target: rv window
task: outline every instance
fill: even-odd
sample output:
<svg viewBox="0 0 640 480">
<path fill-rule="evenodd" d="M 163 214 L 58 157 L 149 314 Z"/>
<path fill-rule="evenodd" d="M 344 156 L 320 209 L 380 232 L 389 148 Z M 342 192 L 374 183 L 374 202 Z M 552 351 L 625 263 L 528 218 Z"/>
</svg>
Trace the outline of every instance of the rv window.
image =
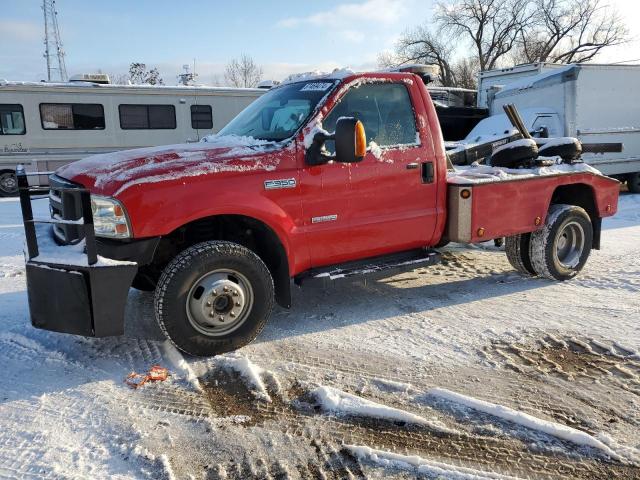
<svg viewBox="0 0 640 480">
<path fill-rule="evenodd" d="M 40 104 L 40 109 L 42 128 L 46 130 L 101 130 L 105 128 L 105 119 L 103 106 L 99 104 L 44 104 Z"/>
<path fill-rule="evenodd" d="M 120 125 L 122 129 L 176 129 L 175 107 L 172 105 L 127 105 L 123 104 L 119 106 Z"/>
<path fill-rule="evenodd" d="M 26 133 L 24 118 L 23 107 L 17 104 L 0 104 L 0 134 L 9 135 L 22 135 Z"/>
<path fill-rule="evenodd" d="M 212 109 L 210 105 L 191 105 L 191 124 L 193 129 L 213 129 L 212 116 Z"/>
</svg>

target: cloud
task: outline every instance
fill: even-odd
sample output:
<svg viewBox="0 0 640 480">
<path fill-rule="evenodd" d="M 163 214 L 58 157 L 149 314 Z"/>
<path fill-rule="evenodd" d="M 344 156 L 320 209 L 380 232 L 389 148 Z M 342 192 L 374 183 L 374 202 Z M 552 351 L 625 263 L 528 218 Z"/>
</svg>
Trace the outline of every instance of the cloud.
<svg viewBox="0 0 640 480">
<path fill-rule="evenodd" d="M 309 25 L 328 27 L 334 28 L 336 26 L 357 26 L 362 24 L 362 22 L 371 22 L 388 25 L 395 24 L 401 17 L 405 10 L 405 6 L 403 0 L 367 0 L 363 2 L 338 5 L 332 9 L 301 17 L 290 17 L 280 20 L 276 25 L 283 28 L 290 28 Z"/>
</svg>

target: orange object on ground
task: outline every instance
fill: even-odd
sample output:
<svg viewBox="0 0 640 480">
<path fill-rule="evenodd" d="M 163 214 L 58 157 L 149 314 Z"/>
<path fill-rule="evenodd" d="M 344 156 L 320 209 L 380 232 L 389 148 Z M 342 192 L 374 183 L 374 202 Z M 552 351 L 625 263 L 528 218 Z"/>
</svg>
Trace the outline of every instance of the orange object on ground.
<svg viewBox="0 0 640 480">
<path fill-rule="evenodd" d="M 169 375 L 168 370 L 165 368 L 154 364 L 147 374 L 140 374 L 135 372 L 131 372 L 125 379 L 125 383 L 132 388 L 136 388 L 140 387 L 149 381 L 163 381 L 167 379 Z"/>
</svg>

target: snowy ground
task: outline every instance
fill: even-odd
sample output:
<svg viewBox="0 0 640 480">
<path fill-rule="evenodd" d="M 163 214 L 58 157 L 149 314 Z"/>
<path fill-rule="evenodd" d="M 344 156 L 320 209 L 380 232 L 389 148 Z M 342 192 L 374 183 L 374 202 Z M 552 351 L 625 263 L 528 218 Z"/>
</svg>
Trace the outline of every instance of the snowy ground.
<svg viewBox="0 0 640 480">
<path fill-rule="evenodd" d="M 163 340 L 151 315 L 151 296 L 131 291 L 125 337 L 97 340 L 38 331 L 29 326 L 22 251 L 22 227 L 16 200 L 0 201 L 0 478 L 501 478 L 640 478 L 640 196 L 624 194 L 618 216 L 605 222 L 602 251 L 594 252 L 582 275 L 566 284 L 521 277 L 511 270 L 502 251 L 492 248 L 447 248 L 442 265 L 375 280 L 318 285 L 295 292 L 293 310 L 278 310 L 256 342 L 235 354 L 206 360 L 185 358 Z M 144 371 L 156 363 L 170 368 L 170 380 L 131 390 L 122 381 L 130 371 Z M 42 216 L 47 212 L 46 200 L 35 201 Z"/>
</svg>

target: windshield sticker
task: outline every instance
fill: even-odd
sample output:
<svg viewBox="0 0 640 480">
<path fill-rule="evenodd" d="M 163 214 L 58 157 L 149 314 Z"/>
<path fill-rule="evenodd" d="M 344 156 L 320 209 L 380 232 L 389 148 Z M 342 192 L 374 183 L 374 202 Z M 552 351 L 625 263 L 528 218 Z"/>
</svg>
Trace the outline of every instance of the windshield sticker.
<svg viewBox="0 0 640 480">
<path fill-rule="evenodd" d="M 303 86 L 300 90 L 301 91 L 325 91 L 330 88 L 333 84 L 334 83 L 320 82 L 315 82 L 311 83 L 308 83 Z"/>
</svg>

